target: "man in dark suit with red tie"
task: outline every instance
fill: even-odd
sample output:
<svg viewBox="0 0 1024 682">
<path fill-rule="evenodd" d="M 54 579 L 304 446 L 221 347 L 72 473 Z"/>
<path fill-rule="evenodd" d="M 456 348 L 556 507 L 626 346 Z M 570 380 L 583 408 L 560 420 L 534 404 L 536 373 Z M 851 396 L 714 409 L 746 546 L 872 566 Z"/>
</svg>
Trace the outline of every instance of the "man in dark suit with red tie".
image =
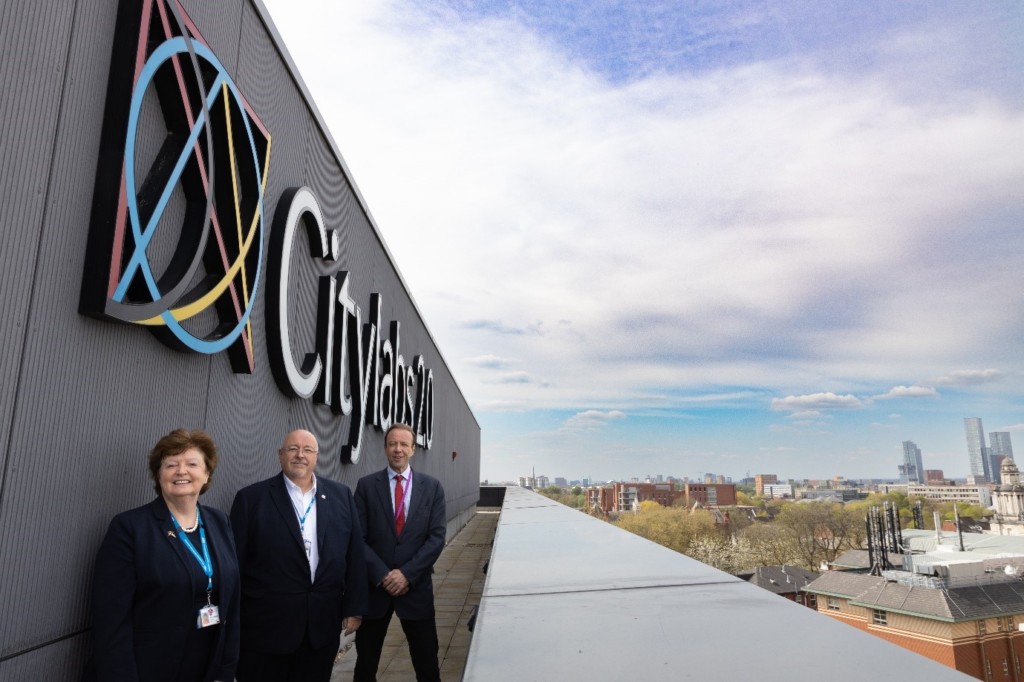
<svg viewBox="0 0 1024 682">
<path fill-rule="evenodd" d="M 282 473 L 238 491 L 230 514 L 241 574 L 241 651 L 237 674 L 238 682 L 329 682 L 342 634 L 358 629 L 366 608 L 367 584 L 362 533 L 353 497 L 347 485 L 314 476 L 319 448 L 315 435 L 303 429 L 288 434 L 278 452 Z"/>
<path fill-rule="evenodd" d="M 411 659 L 419 682 L 436 682 L 440 680 L 432 578 L 433 568 L 445 544 L 446 530 L 445 494 L 438 479 L 410 469 L 409 462 L 415 451 L 415 432 L 406 424 L 393 424 L 385 435 L 385 450 L 389 467 L 358 480 L 355 499 L 364 534 L 366 563 L 370 590 L 366 614 L 356 636 L 357 659 L 354 674 L 354 682 L 371 682 L 375 679 L 383 644 L 392 615 L 397 613 L 408 642 Z"/>
</svg>

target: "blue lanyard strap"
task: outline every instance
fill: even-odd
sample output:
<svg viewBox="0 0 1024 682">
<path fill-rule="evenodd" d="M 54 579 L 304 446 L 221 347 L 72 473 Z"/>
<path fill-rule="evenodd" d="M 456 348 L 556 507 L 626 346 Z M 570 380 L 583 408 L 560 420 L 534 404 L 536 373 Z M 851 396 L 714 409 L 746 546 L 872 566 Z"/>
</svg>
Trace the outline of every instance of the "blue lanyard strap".
<svg viewBox="0 0 1024 682">
<path fill-rule="evenodd" d="M 208 595 L 212 592 L 212 584 L 213 566 L 211 557 L 209 551 L 203 522 L 197 506 L 197 519 L 199 526 L 200 539 L 203 552 L 201 556 L 188 538 L 186 533 L 182 529 L 176 518 L 172 515 L 172 520 L 178 536 L 181 541 L 189 552 L 196 560 L 204 572 L 208 579 L 207 591 Z"/>
<path fill-rule="evenodd" d="M 304 534 L 304 525 L 309 513 L 315 502 L 316 498 L 316 491 L 315 487 L 312 491 L 311 500 L 307 506 L 305 512 L 300 515 L 298 514 L 298 510 L 296 507 L 295 509 L 300 525 L 300 532 Z"/>
</svg>

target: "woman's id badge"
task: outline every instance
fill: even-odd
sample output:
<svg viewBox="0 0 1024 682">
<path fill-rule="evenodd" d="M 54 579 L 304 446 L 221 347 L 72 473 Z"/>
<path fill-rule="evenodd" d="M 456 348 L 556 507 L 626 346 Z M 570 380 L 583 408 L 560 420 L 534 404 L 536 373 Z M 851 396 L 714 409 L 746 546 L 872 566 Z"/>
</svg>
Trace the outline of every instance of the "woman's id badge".
<svg viewBox="0 0 1024 682">
<path fill-rule="evenodd" d="M 216 605 L 208 604 L 200 608 L 197 623 L 197 629 L 215 625 L 220 623 L 219 609 Z"/>
</svg>

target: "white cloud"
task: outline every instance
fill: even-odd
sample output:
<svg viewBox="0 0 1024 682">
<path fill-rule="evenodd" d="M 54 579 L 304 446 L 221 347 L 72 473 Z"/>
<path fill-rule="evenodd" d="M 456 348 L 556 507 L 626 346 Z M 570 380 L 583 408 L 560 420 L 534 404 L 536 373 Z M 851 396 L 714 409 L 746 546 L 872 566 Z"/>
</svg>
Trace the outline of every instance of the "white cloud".
<svg viewBox="0 0 1024 682">
<path fill-rule="evenodd" d="M 938 397 L 938 392 L 932 387 L 920 386 L 916 385 L 906 386 L 900 385 L 892 388 L 885 394 L 875 396 L 876 399 L 912 398 L 925 397 Z"/>
<path fill-rule="evenodd" d="M 464 361 L 467 365 L 486 369 L 503 369 L 515 364 L 514 360 L 493 355 L 481 355 L 474 357 L 468 358 Z"/>
<path fill-rule="evenodd" d="M 521 371 L 503 373 L 497 377 L 496 382 L 502 384 L 526 384 L 533 383 L 533 381 L 528 373 Z"/>
<path fill-rule="evenodd" d="M 865 406 L 862 400 L 852 395 L 839 395 L 829 392 L 795 396 L 788 396 L 784 398 L 774 398 L 771 402 L 771 409 L 777 411 L 790 411 L 803 413 L 809 410 L 840 409 L 857 409 Z"/>
<path fill-rule="evenodd" d="M 592 430 L 605 427 L 610 422 L 623 420 L 627 418 L 623 412 L 615 410 L 606 411 L 594 410 L 588 410 L 574 415 L 565 421 L 563 425 L 563 429 L 568 430 Z"/>
<path fill-rule="evenodd" d="M 891 377 L 938 377 L 928 385 L 1016 390 L 1001 379 L 1024 371 L 1018 340 L 1024 336 L 1024 297 L 1016 264 L 1023 255 L 1024 110 L 971 83 L 952 79 L 961 67 L 944 52 L 956 35 L 958 55 L 964 51 L 962 23 L 920 22 L 840 74 L 819 61 L 821 52 L 717 65 L 690 72 L 651 68 L 643 78 L 612 83 L 575 59 L 571 46 L 537 34 L 513 16 L 473 21 L 389 0 L 291 3 L 266 1 L 426 321 L 475 411 L 632 410 L 761 409 L 771 395 L 771 409 L 795 419 L 819 419 L 832 411 L 869 407 L 872 397 L 934 397 L 926 385 L 893 386 Z M 807 431 L 758 423 L 757 437 Z M 946 371 L 976 365 L 1002 369 Z"/>
<path fill-rule="evenodd" d="M 957 370 L 935 379 L 935 383 L 943 385 L 956 385 L 961 386 L 978 384 L 999 381 L 1004 377 L 1004 373 L 995 369 L 986 369 L 982 370 Z"/>
</svg>

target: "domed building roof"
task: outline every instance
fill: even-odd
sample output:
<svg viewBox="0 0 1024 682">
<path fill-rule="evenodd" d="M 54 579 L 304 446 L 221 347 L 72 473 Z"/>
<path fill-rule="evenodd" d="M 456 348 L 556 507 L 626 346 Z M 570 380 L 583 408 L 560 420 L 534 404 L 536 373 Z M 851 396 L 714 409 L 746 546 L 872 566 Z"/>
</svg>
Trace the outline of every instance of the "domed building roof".
<svg viewBox="0 0 1024 682">
<path fill-rule="evenodd" d="M 1021 476 L 1019 470 L 1014 461 L 1011 457 L 1006 457 L 1002 462 L 1000 468 L 1001 479 L 1003 483 L 999 488 L 999 492 L 1015 492 L 1024 491 L 1024 484 L 1021 483 Z"/>
</svg>

